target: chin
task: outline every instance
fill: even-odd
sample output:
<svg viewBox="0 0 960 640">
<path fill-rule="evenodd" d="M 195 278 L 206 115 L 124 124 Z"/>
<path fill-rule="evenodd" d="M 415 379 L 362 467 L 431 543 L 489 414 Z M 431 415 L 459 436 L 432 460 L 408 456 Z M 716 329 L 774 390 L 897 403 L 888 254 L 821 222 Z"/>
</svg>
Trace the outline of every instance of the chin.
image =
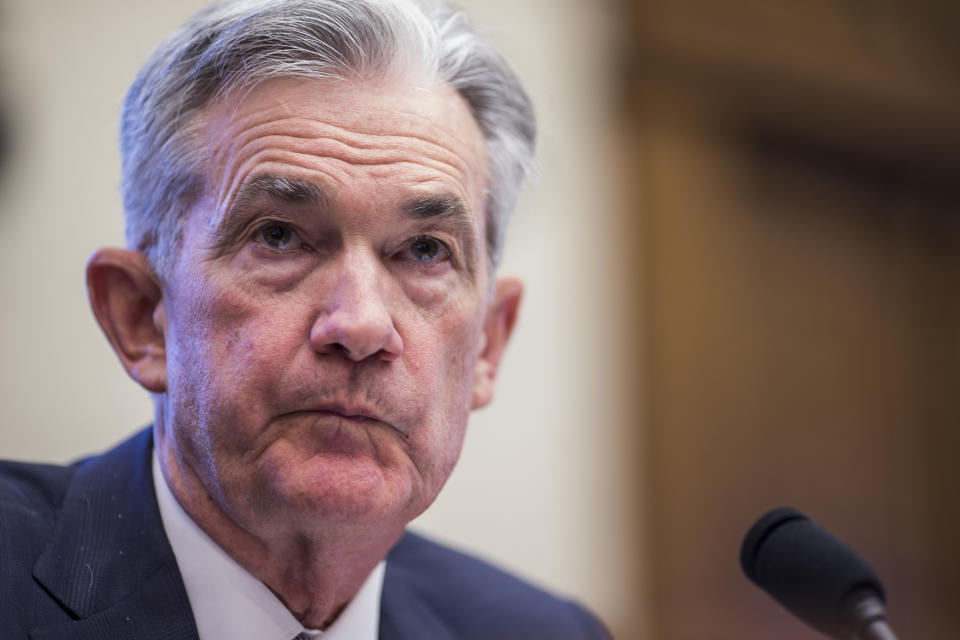
<svg viewBox="0 0 960 640">
<path fill-rule="evenodd" d="M 295 469 L 288 468 L 277 474 L 270 474 L 264 485 L 270 504 L 265 506 L 267 511 L 282 512 L 289 518 L 301 520 L 309 526 L 321 526 L 327 524 L 367 524 L 397 521 L 400 527 L 415 516 L 411 512 L 414 495 L 412 482 L 389 472 L 371 459 L 332 454 L 315 456 Z"/>
</svg>

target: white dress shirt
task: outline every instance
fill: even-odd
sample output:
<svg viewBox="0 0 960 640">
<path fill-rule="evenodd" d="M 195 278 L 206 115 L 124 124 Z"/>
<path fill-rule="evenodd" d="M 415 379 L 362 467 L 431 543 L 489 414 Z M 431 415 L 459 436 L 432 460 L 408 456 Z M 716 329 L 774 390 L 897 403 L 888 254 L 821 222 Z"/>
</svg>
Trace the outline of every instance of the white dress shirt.
<svg viewBox="0 0 960 640">
<path fill-rule="evenodd" d="M 370 574 L 354 598 L 341 612 L 335 621 L 324 631 L 305 629 L 277 597 L 261 582 L 236 562 L 203 531 L 185 512 L 171 493 L 160 470 L 158 460 L 155 453 L 153 459 L 153 478 L 163 526 L 172 548 L 183 580 L 201 640 L 291 640 L 300 633 L 326 640 L 377 640 L 385 561 L 381 561 Z"/>
</svg>

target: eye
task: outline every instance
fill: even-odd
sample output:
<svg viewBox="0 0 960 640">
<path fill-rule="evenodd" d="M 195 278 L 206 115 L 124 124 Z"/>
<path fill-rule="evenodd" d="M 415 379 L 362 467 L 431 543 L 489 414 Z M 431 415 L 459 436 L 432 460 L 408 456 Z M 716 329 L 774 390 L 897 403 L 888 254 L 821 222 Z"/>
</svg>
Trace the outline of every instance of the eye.
<svg viewBox="0 0 960 640">
<path fill-rule="evenodd" d="M 270 248 L 276 250 L 289 250 L 297 248 L 300 244 L 300 240 L 296 231 L 287 224 L 276 222 L 270 222 L 260 227 L 254 234 L 254 240 L 260 242 Z"/>
<path fill-rule="evenodd" d="M 418 236 L 410 241 L 408 247 L 409 253 L 416 262 L 423 264 L 430 264 L 449 259 L 450 257 L 449 249 L 445 243 L 435 238 L 428 236 Z"/>
</svg>

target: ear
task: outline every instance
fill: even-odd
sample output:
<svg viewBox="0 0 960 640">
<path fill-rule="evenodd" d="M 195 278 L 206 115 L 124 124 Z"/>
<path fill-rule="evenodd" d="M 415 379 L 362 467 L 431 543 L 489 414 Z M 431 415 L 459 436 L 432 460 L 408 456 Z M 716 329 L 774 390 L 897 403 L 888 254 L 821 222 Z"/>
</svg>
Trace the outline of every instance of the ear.
<svg viewBox="0 0 960 640">
<path fill-rule="evenodd" d="M 86 275 L 89 301 L 99 324 L 128 374 L 148 391 L 160 393 L 166 391 L 167 384 L 164 334 L 166 319 L 161 288 L 157 277 L 141 252 L 115 248 L 104 248 L 95 252 L 87 262 Z"/>
<path fill-rule="evenodd" d="M 499 278 L 496 283 L 494 298 L 488 309 L 484 326 L 482 347 L 476 366 L 471 409 L 477 409 L 486 406 L 492 399 L 495 379 L 500 361 L 515 325 L 523 291 L 523 284 L 516 278 Z"/>
</svg>

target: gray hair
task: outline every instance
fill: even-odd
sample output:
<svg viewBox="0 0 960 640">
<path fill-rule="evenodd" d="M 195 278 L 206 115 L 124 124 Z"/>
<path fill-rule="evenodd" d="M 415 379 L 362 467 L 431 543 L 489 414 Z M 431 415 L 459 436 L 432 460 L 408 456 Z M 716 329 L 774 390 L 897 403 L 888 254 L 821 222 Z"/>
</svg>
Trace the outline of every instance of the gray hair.
<svg viewBox="0 0 960 640">
<path fill-rule="evenodd" d="M 487 160 L 486 242 L 492 268 L 499 260 L 506 223 L 515 205 L 522 183 L 532 169 L 536 125 L 530 101 L 514 72 L 488 42 L 482 39 L 463 13 L 443 4 L 422 5 L 409 0 L 241 0 L 214 4 L 198 13 L 166 39 L 143 67 L 126 95 L 121 122 L 122 186 L 128 247 L 142 250 L 161 277 L 168 274 L 179 238 L 180 220 L 203 190 L 204 151 L 191 142 L 199 111 L 235 89 L 248 90 L 267 79 L 279 77 L 337 78 L 384 77 L 399 65 L 417 63 L 460 92 L 483 133 Z"/>
</svg>

